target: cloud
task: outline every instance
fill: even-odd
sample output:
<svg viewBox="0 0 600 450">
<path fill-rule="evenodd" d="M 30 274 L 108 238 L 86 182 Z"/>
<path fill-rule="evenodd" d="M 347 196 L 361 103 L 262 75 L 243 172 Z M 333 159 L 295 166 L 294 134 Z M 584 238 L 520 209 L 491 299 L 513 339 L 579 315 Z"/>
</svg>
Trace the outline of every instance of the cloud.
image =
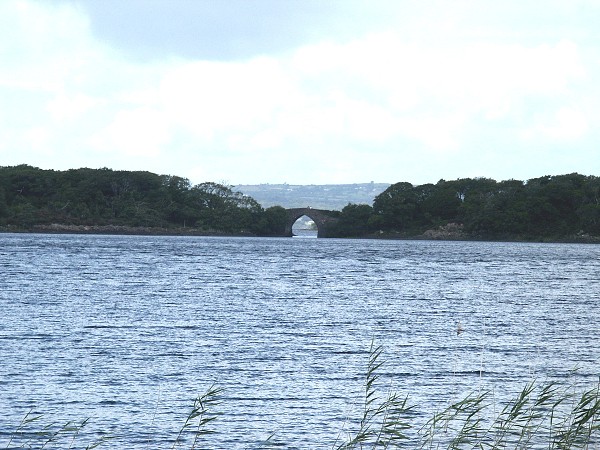
<svg viewBox="0 0 600 450">
<path fill-rule="evenodd" d="M 220 132 L 243 131 L 270 120 L 282 103 L 293 99 L 296 94 L 277 61 L 270 58 L 260 58 L 241 63 L 235 62 L 228 63 L 199 61 L 175 64 L 163 73 L 158 89 L 161 102 L 166 112 L 174 121 L 200 137 L 209 138 Z"/>
<path fill-rule="evenodd" d="M 0 47 L 3 53 L 0 74 L 2 156 L 6 163 L 29 163 L 60 169 L 93 164 L 118 168 L 146 170 L 243 182 L 325 182 L 334 178 L 349 181 L 365 173 L 365 179 L 394 181 L 398 176 L 393 165 L 410 167 L 408 176 L 427 158 L 435 158 L 443 169 L 444 161 L 475 160 L 474 136 L 486 129 L 491 152 L 500 133 L 504 144 L 513 145 L 556 139 L 571 141 L 584 139 L 593 128 L 597 110 L 589 96 L 595 69 L 578 43 L 566 38 L 532 45 L 523 42 L 488 40 L 469 41 L 456 34 L 444 39 L 423 38 L 404 27 L 357 35 L 351 39 L 319 41 L 280 53 L 241 60 L 219 61 L 173 58 L 145 62 L 126 59 L 120 51 L 96 39 L 84 10 L 69 3 L 6 1 L 0 3 Z M 444 32 L 455 33 L 458 27 L 451 17 L 447 22 L 428 23 L 423 35 L 440 25 Z"/>
<path fill-rule="evenodd" d="M 80 93 L 74 93 L 68 96 L 66 93 L 60 93 L 47 103 L 47 108 L 53 121 L 60 122 L 71 120 L 73 120 L 77 118 L 99 105 L 101 101 L 88 95 Z"/>
<path fill-rule="evenodd" d="M 111 152 L 134 157 L 155 157 L 164 152 L 165 146 L 170 140 L 169 120 L 162 112 L 146 108 L 139 108 L 132 110 L 123 110 L 116 113 L 111 123 L 106 127 L 98 131 L 96 135 L 92 136 L 89 142 L 94 149 L 101 152 Z"/>
<path fill-rule="evenodd" d="M 521 135 L 525 139 L 529 140 L 539 138 L 564 141 L 579 140 L 589 131 L 589 121 L 585 114 L 579 110 L 566 107 L 559 109 L 552 114 L 538 117 L 534 126 L 523 131 Z"/>
<path fill-rule="evenodd" d="M 88 19 L 70 6 L 59 3 L 41 3 L 25 1 L 8 0 L 0 3 L 0 24 L 1 28 L 0 51 L 2 55 L 2 70 L 0 74 L 0 86 L 6 88 L 20 89 L 41 92 L 53 92 L 64 88 L 67 83 L 77 83 L 78 69 L 96 59 L 97 43 L 91 41 L 88 31 Z"/>
</svg>

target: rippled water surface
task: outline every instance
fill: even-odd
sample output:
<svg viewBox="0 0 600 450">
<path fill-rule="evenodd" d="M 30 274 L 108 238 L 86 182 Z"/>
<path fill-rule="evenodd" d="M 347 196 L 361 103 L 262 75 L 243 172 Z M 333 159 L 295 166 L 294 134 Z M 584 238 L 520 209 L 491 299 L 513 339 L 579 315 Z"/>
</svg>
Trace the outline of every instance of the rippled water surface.
<svg viewBox="0 0 600 450">
<path fill-rule="evenodd" d="M 48 235 L 0 234 L 0 448 L 4 448 L 12 432 L 32 407 L 50 421 L 91 418 L 78 442 L 85 443 L 86 435 L 103 432 L 114 437 L 105 448 L 170 448 L 196 397 L 214 383 L 224 390 L 213 427 L 217 432 L 201 448 L 241 449 L 258 447 L 268 437 L 285 448 L 329 449 L 349 417 L 358 417 L 370 341 L 384 346 L 383 384 L 410 397 L 424 416 L 475 389 L 491 389 L 497 396 L 518 390 L 531 378 L 594 381 L 599 374 L 598 283 L 600 276 L 600 246 L 586 245 L 408 241 Z M 458 320 L 466 331 L 456 335 Z"/>
</svg>

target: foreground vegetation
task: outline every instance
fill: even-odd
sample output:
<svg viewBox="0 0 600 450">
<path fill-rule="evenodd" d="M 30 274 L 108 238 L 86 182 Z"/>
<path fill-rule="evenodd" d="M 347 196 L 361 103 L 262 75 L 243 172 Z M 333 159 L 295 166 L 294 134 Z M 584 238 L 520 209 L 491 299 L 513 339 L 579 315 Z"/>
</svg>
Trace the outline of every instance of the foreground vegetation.
<svg viewBox="0 0 600 450">
<path fill-rule="evenodd" d="M 170 175 L 159 175 L 148 172 L 115 171 L 108 169 L 75 169 L 64 171 L 45 170 L 25 165 L 0 168 L 0 230 L 85 231 L 84 226 L 95 227 L 91 231 L 108 233 L 143 232 L 155 234 L 166 231 L 176 234 L 231 234 L 269 236 L 281 236 L 286 231 L 287 211 L 278 205 L 265 209 L 255 200 L 227 186 L 211 182 L 192 185 L 188 179 Z M 415 186 L 405 182 L 396 183 L 374 198 L 373 204 L 350 205 L 331 214 L 340 220 L 327 234 L 332 237 L 383 237 L 406 238 L 418 237 L 467 239 L 600 242 L 600 177 L 574 174 L 555 176 L 547 176 L 526 181 L 512 180 L 498 182 L 488 178 L 462 179 Z"/>
<path fill-rule="evenodd" d="M 498 414 L 490 392 L 474 393 L 436 413 L 422 426 L 414 426 L 417 407 L 409 404 L 408 399 L 395 393 L 384 395 L 375 388 L 379 375 L 381 347 L 372 348 L 366 376 L 364 402 L 364 412 L 356 432 L 349 437 L 347 441 L 333 448 L 338 450 L 373 448 L 442 449 L 588 449 L 592 443 L 596 445 L 600 444 L 600 382 L 588 390 L 577 394 L 573 386 L 564 386 L 555 382 L 539 383 L 529 382 L 516 397 L 504 404 Z"/>
<path fill-rule="evenodd" d="M 381 391 L 378 371 L 383 364 L 380 360 L 382 348 L 372 346 L 366 373 L 361 417 L 351 423 L 328 443 L 320 443 L 325 447 L 337 450 L 353 450 L 370 448 L 447 449 L 544 449 L 562 450 L 598 448 L 600 441 L 600 382 L 591 389 L 577 393 L 574 387 L 553 382 L 543 383 L 529 382 L 513 400 L 504 404 L 498 414 L 489 393 L 474 393 L 435 414 L 423 426 L 415 423 L 418 413 L 416 405 L 410 405 L 408 397 Z M 211 448 L 212 422 L 216 419 L 221 389 L 213 386 L 196 398 L 185 422 L 168 448 Z M 47 426 L 30 431 L 31 426 L 40 420 L 42 416 L 30 413 L 23 420 L 11 437 L 5 448 L 47 448 L 57 445 L 73 447 L 88 421 L 77 424 L 69 423 L 60 427 Z M 110 445 L 110 437 L 104 436 L 84 447 L 89 450 L 105 444 Z M 265 441 L 264 447 L 272 446 L 285 447 L 282 443 L 271 443 L 270 438 Z"/>
</svg>

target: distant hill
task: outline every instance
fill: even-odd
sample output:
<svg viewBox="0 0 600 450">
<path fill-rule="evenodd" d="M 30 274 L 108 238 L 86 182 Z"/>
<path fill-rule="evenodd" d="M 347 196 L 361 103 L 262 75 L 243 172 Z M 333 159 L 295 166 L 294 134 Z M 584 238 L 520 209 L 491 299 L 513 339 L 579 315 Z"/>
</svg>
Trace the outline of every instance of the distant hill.
<svg viewBox="0 0 600 450">
<path fill-rule="evenodd" d="M 253 198 L 265 208 L 277 205 L 287 208 L 305 207 L 309 206 L 316 209 L 342 210 L 348 203 L 372 205 L 374 198 L 390 186 L 388 183 L 372 183 L 345 184 L 311 185 L 271 184 L 247 185 L 237 185 L 233 189 Z"/>
</svg>

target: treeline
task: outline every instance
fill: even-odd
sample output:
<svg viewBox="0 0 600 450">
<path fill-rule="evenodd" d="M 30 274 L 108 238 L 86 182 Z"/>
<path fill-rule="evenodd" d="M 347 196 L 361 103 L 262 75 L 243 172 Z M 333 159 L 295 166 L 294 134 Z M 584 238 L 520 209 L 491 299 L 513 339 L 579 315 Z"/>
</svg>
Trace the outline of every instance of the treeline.
<svg viewBox="0 0 600 450">
<path fill-rule="evenodd" d="M 192 185 L 188 179 L 170 175 L 159 175 L 149 172 L 83 168 L 64 171 L 44 170 L 26 165 L 0 168 L 0 228 L 28 230 L 53 224 L 95 226 L 114 225 L 118 226 L 172 229 L 189 229 L 204 233 L 246 234 L 262 236 L 283 236 L 288 215 L 283 207 L 276 206 L 265 209 L 255 200 L 227 186 L 211 182 Z M 431 231 L 451 226 L 467 239 L 518 240 L 550 240 L 600 239 L 600 177 L 574 174 L 531 179 L 525 182 L 517 180 L 497 181 L 486 178 L 468 178 L 415 186 L 406 182 L 396 183 L 375 197 L 372 204 L 349 204 L 340 211 L 332 213 L 339 220 L 335 229 L 329 230 L 328 236 L 351 237 L 381 236 L 386 237 L 415 237 Z"/>
<path fill-rule="evenodd" d="M 159 175 L 149 172 L 83 168 L 64 171 L 44 170 L 26 165 L 0 168 L 0 226 L 9 226 L 27 230 L 37 226 L 56 224 L 99 226 L 108 225 L 155 228 L 194 228 L 201 232 L 239 234 L 282 235 L 286 222 L 286 212 L 281 206 L 264 209 L 252 198 L 235 191 L 231 187 L 211 182 L 194 185 L 187 179 L 170 175 Z"/>
<path fill-rule="evenodd" d="M 575 174 L 539 177 L 525 182 L 517 180 L 497 181 L 488 178 L 460 179 L 416 186 L 405 182 L 395 183 L 376 197 L 372 205 L 348 205 L 342 210 L 338 234 L 342 236 L 361 236 L 377 233 L 402 236 L 415 236 L 448 224 L 458 224 L 467 238 L 503 240 L 560 240 L 600 236 L 600 178 Z"/>
</svg>

